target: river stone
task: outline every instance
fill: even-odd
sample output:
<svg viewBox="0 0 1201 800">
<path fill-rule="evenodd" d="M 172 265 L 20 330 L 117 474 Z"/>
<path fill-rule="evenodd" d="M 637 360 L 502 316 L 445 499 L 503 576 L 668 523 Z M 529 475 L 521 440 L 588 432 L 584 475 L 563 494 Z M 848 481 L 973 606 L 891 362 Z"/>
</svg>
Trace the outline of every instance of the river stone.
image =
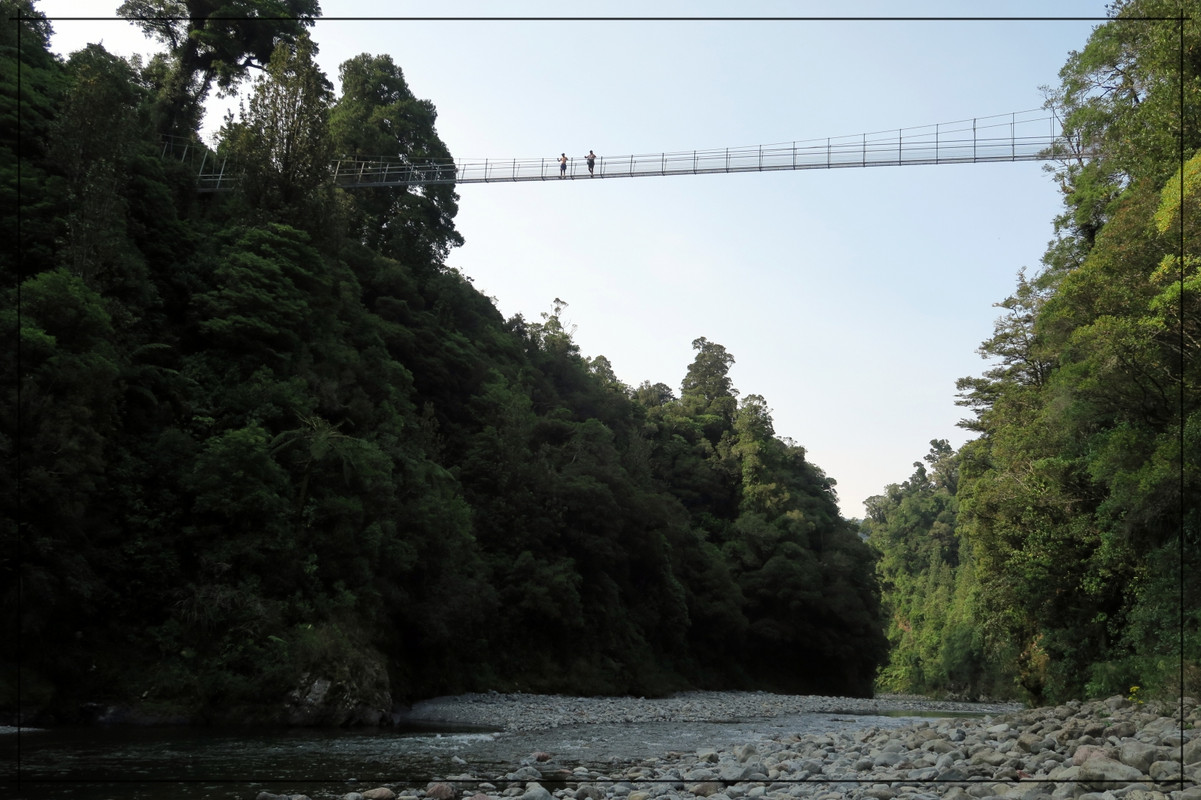
<svg viewBox="0 0 1201 800">
<path fill-rule="evenodd" d="M 1060 783 L 1055 785 L 1051 795 L 1052 800 L 1072 800 L 1083 794 L 1085 791 L 1081 785 L 1076 783 Z"/>
<path fill-rule="evenodd" d="M 694 785 L 687 790 L 691 793 L 699 797 L 710 797 L 722 791 L 722 785 L 716 782 L 710 781 L 705 781 Z"/>
<path fill-rule="evenodd" d="M 552 795 L 549 791 L 536 782 L 532 782 L 527 785 L 526 791 L 520 796 L 522 800 L 551 800 Z"/>
<path fill-rule="evenodd" d="M 426 797 L 435 800 L 450 800 L 456 796 L 456 792 L 452 786 L 444 782 L 431 783 L 426 789 L 425 792 Z"/>
<path fill-rule="evenodd" d="M 1181 770 L 1179 762 L 1175 761 L 1155 761 L 1149 765 L 1147 772 L 1152 779 L 1158 783 L 1166 782 L 1179 779 L 1181 775 Z"/>
<path fill-rule="evenodd" d="M 723 782 L 728 784 L 747 779 L 749 775 L 753 772 L 754 768 L 750 765 L 732 764 L 728 764 L 720 767 L 718 777 Z"/>
<path fill-rule="evenodd" d="M 1105 730 L 1105 737 L 1115 737 L 1119 739 L 1123 739 L 1131 737 L 1137 732 L 1137 728 L 1134 722 L 1130 720 L 1123 720 L 1112 725 Z"/>
<path fill-rule="evenodd" d="M 340 800 L 364 800 L 363 795 L 358 792 L 349 792 L 342 796 Z"/>
<path fill-rule="evenodd" d="M 1113 760 L 1117 754 L 1111 748 L 1085 744 L 1078 747 L 1073 754 L 1072 761 L 1073 765 L 1081 765 L 1094 758 L 1106 758 Z"/>
<path fill-rule="evenodd" d="M 987 765 L 995 767 L 1004 763 L 1007 759 L 1004 754 L 989 748 L 985 748 L 972 754 L 968 761 L 969 765 Z"/>
<path fill-rule="evenodd" d="M 1095 789 L 1114 789 L 1146 778 L 1140 770 L 1110 758 L 1102 756 L 1096 756 L 1089 759 L 1079 766 L 1079 777 L 1081 781 Z"/>
<path fill-rule="evenodd" d="M 955 749 L 955 745 L 946 739 L 936 738 L 924 742 L 921 746 L 921 750 L 940 754 L 944 754 Z"/>
<path fill-rule="evenodd" d="M 396 796 L 395 792 L 391 789 L 387 787 L 378 787 L 361 792 L 364 800 L 395 800 Z"/>
<path fill-rule="evenodd" d="M 628 795 L 628 800 L 649 800 L 651 796 L 649 792 L 640 790 L 632 792 Z"/>
<path fill-rule="evenodd" d="M 1183 755 L 1185 764 L 1192 764 L 1201 762 L 1201 736 L 1197 736 L 1183 745 Z"/>
<path fill-rule="evenodd" d="M 1136 768 L 1141 772 L 1146 773 L 1152 762 L 1157 761 L 1158 748 L 1145 743 L 1131 740 L 1122 743 L 1118 749 L 1117 757 L 1120 762 Z"/>
<path fill-rule="evenodd" d="M 878 754 L 872 760 L 872 766 L 895 766 L 906 760 L 905 756 L 900 753 L 896 752 L 885 751 Z"/>
<path fill-rule="evenodd" d="M 594 784 L 581 784 L 576 790 L 575 796 L 577 800 L 604 800 L 605 796 L 604 790 Z"/>
<path fill-rule="evenodd" d="M 539 780 L 543 777 L 541 772 L 534 767 L 526 765 L 519 768 L 513 772 L 507 775 L 507 779 L 511 781 L 535 781 Z"/>
<path fill-rule="evenodd" d="M 958 767 L 953 766 L 937 773 L 934 779 L 942 781 L 964 781 L 969 778 L 968 774 Z"/>
</svg>

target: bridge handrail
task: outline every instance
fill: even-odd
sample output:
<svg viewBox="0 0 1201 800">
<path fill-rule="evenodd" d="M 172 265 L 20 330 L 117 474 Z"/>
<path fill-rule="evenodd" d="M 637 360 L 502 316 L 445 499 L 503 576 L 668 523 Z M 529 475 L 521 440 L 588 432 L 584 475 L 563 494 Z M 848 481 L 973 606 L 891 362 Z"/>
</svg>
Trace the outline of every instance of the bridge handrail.
<svg viewBox="0 0 1201 800">
<path fill-rule="evenodd" d="M 1062 136 L 1059 118 L 1045 108 L 851 135 L 735 147 L 596 157 L 593 173 L 588 173 L 583 157 L 572 157 L 562 172 L 557 158 L 541 157 L 502 159 L 413 160 L 401 155 L 383 156 L 343 155 L 330 164 L 333 183 L 344 188 L 397 187 L 437 184 L 510 182 L 598 177 L 602 178 L 801 169 L 1056 159 L 1080 154 Z M 210 191 L 231 188 L 238 172 L 207 150 L 198 171 L 199 188 Z M 174 142 L 164 145 L 164 155 L 194 159 L 200 148 Z"/>
</svg>

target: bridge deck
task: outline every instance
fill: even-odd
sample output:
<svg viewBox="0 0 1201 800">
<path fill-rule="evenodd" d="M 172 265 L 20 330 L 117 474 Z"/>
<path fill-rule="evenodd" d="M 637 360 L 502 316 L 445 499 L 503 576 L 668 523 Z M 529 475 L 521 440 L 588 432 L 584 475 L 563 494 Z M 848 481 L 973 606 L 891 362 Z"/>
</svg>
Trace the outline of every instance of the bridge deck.
<svg viewBox="0 0 1201 800">
<path fill-rule="evenodd" d="M 414 162 L 404 157 L 344 157 L 330 165 L 335 184 L 345 189 L 421 186 L 435 184 L 491 183 L 753 172 L 789 170 L 1047 160 L 1075 154 L 1062 137 L 1059 121 L 1047 110 L 1034 110 L 934 125 L 831 138 L 741 147 L 617 156 L 597 156 L 591 175 L 583 156 L 572 156 L 562 172 L 557 157 Z M 198 171 L 198 188 L 202 191 L 220 191 L 234 187 L 238 170 L 206 155 Z"/>
</svg>

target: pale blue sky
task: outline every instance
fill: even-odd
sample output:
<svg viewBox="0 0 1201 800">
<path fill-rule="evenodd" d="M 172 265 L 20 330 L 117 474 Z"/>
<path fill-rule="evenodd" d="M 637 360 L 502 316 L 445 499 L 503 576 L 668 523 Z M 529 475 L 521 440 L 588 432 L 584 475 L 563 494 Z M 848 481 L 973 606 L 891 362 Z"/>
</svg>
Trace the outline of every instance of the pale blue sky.
<svg viewBox="0 0 1201 800">
<path fill-rule="evenodd" d="M 448 258 L 508 315 L 538 319 L 558 296 L 569 303 L 564 315 L 584 356 L 606 355 L 624 383 L 663 382 L 678 390 L 699 336 L 721 344 L 737 359 L 730 375 L 741 394 L 761 394 L 773 411 L 776 433 L 806 446 L 810 459 L 836 480 L 843 514 L 862 517 L 862 500 L 907 477 L 935 437 L 962 444 L 954 381 L 988 367 L 974 351 L 991 333 L 997 303 L 1012 291 L 1019 268 L 1037 270 L 1062 199 L 1040 163 L 1003 163 L 459 186 L 458 228 L 468 242 Z M 312 29 L 323 66 L 336 85 L 338 64 L 359 53 L 391 54 L 415 94 L 436 104 L 439 134 L 458 159 L 492 159 L 649 153 L 785 142 L 925 125 L 1038 108 L 1070 51 L 1082 47 L 1105 13 L 1105 0 L 820 2 L 612 0 L 598 3 L 322 0 L 324 18 Z M 128 23 L 57 20 L 53 47 L 64 54 L 98 39 L 116 53 L 150 52 L 155 46 Z M 564 16 L 857 17 L 871 20 L 719 21 L 339 21 L 331 17 Z M 120 0 L 40 0 L 37 7 L 51 17 L 114 14 Z M 997 21 L 886 20 L 879 17 L 970 17 L 1032 18 Z M 207 131 L 219 126 L 220 111 L 210 113 Z"/>
</svg>

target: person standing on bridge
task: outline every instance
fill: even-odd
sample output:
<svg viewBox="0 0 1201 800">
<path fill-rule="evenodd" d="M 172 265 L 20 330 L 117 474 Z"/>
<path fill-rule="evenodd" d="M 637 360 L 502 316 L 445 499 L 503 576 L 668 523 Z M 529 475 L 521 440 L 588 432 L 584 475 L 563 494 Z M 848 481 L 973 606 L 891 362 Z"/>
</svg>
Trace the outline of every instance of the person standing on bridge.
<svg viewBox="0 0 1201 800">
<path fill-rule="evenodd" d="M 586 157 L 587 166 L 590 177 L 594 177 L 594 168 L 596 156 L 594 152 L 590 149 L 589 153 Z"/>
<path fill-rule="evenodd" d="M 560 167 L 560 178 L 566 177 L 565 176 L 568 160 L 564 152 L 559 159 Z"/>
</svg>

